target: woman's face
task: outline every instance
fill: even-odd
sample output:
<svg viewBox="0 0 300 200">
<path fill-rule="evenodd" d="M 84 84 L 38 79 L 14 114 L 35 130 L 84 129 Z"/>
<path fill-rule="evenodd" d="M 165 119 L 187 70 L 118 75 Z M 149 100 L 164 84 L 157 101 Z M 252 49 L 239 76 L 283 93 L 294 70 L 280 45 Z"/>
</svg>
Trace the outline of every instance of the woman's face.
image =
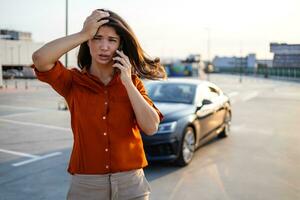
<svg viewBox="0 0 300 200">
<path fill-rule="evenodd" d="M 115 29 L 109 26 L 101 26 L 98 31 L 94 38 L 89 40 L 88 44 L 93 62 L 94 61 L 100 64 L 106 64 L 113 63 L 112 57 L 113 58 L 115 54 L 115 53 L 119 46 L 120 42 L 120 36 L 116 33 Z"/>
</svg>

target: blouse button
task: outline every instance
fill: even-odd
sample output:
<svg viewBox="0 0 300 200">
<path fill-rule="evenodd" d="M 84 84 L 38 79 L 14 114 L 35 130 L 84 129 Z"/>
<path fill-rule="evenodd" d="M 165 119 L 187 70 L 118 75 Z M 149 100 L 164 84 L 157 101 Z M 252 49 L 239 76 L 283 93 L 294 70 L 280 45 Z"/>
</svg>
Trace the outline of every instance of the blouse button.
<svg viewBox="0 0 300 200">
<path fill-rule="evenodd" d="M 108 134 L 105 132 L 102 134 L 105 136 Z"/>
<path fill-rule="evenodd" d="M 103 118 L 104 121 L 106 118 L 106 116 L 101 117 Z"/>
<path fill-rule="evenodd" d="M 106 165 L 106 169 L 110 168 L 108 167 L 110 166 Z"/>
<path fill-rule="evenodd" d="M 105 151 L 108 152 L 108 149 L 106 147 Z"/>
</svg>

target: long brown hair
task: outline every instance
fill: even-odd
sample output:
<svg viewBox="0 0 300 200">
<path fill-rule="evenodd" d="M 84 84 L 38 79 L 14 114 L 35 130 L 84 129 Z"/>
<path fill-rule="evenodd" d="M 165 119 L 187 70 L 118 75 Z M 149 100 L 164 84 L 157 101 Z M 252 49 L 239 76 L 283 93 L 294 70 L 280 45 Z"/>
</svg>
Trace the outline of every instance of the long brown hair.
<svg viewBox="0 0 300 200">
<path fill-rule="evenodd" d="M 107 19 L 110 21 L 102 26 L 109 26 L 115 29 L 116 33 L 120 36 L 120 43 L 122 44 L 122 48 L 123 52 L 127 55 L 134 69 L 134 72 L 142 78 L 153 79 L 153 80 L 158 79 L 162 79 L 166 78 L 166 73 L 163 66 L 160 63 L 160 59 L 158 58 L 152 59 L 148 56 L 146 54 L 141 47 L 137 39 L 132 30 L 129 26 L 120 16 L 110 10 L 98 9 L 104 11 L 109 12 L 109 16 Z M 90 68 L 91 62 L 91 56 L 88 45 L 86 41 L 80 45 L 78 56 L 78 66 L 81 68 Z"/>
</svg>

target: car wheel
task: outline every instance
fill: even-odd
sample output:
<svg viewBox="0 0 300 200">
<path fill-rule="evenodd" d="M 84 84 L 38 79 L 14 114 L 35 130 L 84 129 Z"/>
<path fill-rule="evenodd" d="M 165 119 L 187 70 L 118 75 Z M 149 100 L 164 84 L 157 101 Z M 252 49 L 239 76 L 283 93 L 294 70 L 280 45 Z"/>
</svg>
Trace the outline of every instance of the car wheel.
<svg viewBox="0 0 300 200">
<path fill-rule="evenodd" d="M 177 164 L 180 166 L 184 166 L 188 165 L 191 161 L 193 157 L 195 149 L 195 135 L 194 131 L 192 127 L 187 127 L 184 132 L 181 144 L 181 146 L 178 159 L 177 160 Z"/>
<path fill-rule="evenodd" d="M 225 119 L 225 126 L 222 132 L 220 132 L 218 136 L 219 138 L 223 138 L 227 137 L 230 132 L 231 120 L 231 115 L 229 111 L 227 111 Z"/>
</svg>

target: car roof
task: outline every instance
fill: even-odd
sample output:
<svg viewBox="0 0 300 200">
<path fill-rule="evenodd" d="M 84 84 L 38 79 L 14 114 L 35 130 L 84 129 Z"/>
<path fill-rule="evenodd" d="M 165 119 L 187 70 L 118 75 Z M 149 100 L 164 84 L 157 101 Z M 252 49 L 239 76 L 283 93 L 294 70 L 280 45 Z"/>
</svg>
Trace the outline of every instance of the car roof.
<svg viewBox="0 0 300 200">
<path fill-rule="evenodd" d="M 187 84 L 202 85 L 211 85 L 209 84 L 215 85 L 210 82 L 203 80 L 188 78 L 168 78 L 165 80 L 159 80 L 158 82 L 161 83 L 183 83 Z M 154 81 L 150 80 L 146 80 L 147 83 L 149 81 L 150 83 L 155 82 L 157 82 L 156 80 Z"/>
<path fill-rule="evenodd" d="M 173 78 L 168 78 L 165 80 L 146 80 L 145 82 L 153 83 L 158 82 L 161 84 L 175 83 L 186 84 L 190 84 L 200 86 L 210 86 L 215 88 L 220 91 L 222 91 L 218 86 L 211 82 L 204 80 L 189 78 L 184 78 L 186 77 L 180 78 L 175 78 L 171 77 Z"/>
</svg>

